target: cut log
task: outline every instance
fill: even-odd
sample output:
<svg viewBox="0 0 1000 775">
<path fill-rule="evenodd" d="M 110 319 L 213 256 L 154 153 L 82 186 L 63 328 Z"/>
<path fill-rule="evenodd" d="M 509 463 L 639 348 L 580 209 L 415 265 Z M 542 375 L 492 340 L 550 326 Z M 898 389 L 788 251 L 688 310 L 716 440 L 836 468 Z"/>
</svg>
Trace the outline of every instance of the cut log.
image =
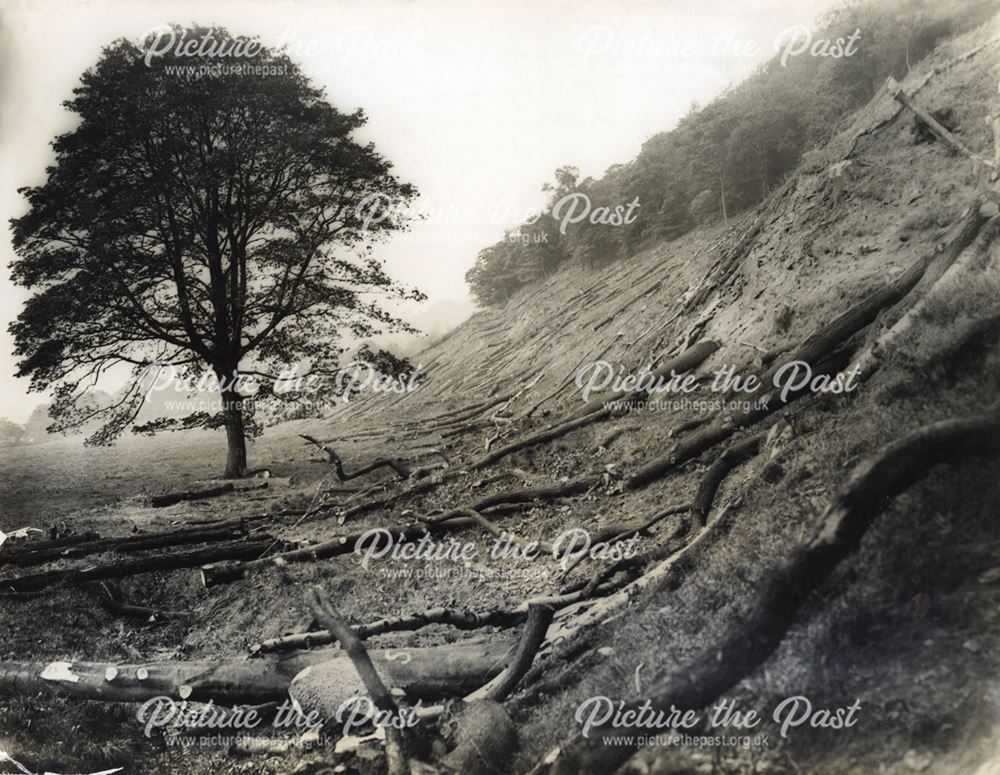
<svg viewBox="0 0 1000 775">
<path fill-rule="evenodd" d="M 61 583 L 81 583 L 126 577 L 146 573 L 198 567 L 213 561 L 258 558 L 270 550 L 286 548 L 290 545 L 267 536 L 253 541 L 239 541 L 183 553 L 162 555 L 125 562 L 118 562 L 96 565 L 84 568 L 71 568 L 9 578 L 0 579 L 0 589 L 18 592 L 36 591 Z"/>
<path fill-rule="evenodd" d="M 344 692 L 339 701 L 365 690 L 350 659 L 340 649 L 323 649 L 266 659 L 235 659 L 155 662 L 136 664 L 66 661 L 36 662 L 0 662 L 0 697 L 31 697 L 41 692 L 61 694 L 79 699 L 137 703 L 159 696 L 196 701 L 213 701 L 218 705 L 255 704 L 287 699 L 293 680 L 309 667 L 321 668 L 327 676 L 335 677 Z M 502 642 L 487 644 L 371 650 L 370 657 L 392 687 L 399 687 L 415 699 L 434 700 L 474 689 L 499 674 L 514 645 Z"/>
<path fill-rule="evenodd" d="M 205 588 L 242 579 L 249 572 L 269 567 L 283 567 L 290 564 L 313 561 L 330 558 L 352 552 L 357 543 L 369 531 L 360 531 L 355 533 L 335 538 L 328 541 L 277 553 L 267 557 L 262 557 L 263 552 L 235 558 L 222 558 L 228 561 L 203 564 L 201 568 L 202 580 Z M 392 531 L 395 540 L 402 542 L 418 540 L 430 532 L 427 526 L 422 524 L 411 524 Z"/>
<path fill-rule="evenodd" d="M 236 488 L 232 482 L 198 490 L 191 490 L 164 494 L 151 497 L 151 507 L 156 508 L 168 507 L 184 501 L 188 501 L 212 498 L 233 492 Z"/>
<path fill-rule="evenodd" d="M 43 540 L 28 540 L 15 543 L 9 542 L 0 544 L 0 563 L 19 564 L 15 559 L 20 557 L 33 554 L 40 551 L 47 551 L 60 550 L 83 543 L 99 539 L 100 535 L 92 530 L 81 534 Z"/>
<path fill-rule="evenodd" d="M 373 649 L 367 651 L 383 684 L 391 689 L 401 689 L 410 701 L 435 701 L 472 692 L 500 674 L 514 653 L 515 643 L 506 639 L 489 643 L 454 644 L 427 648 Z M 307 670 L 300 671 L 288 687 L 288 693 L 306 713 L 316 712 L 326 719 L 334 718 L 338 709 L 348 699 L 367 692 L 351 659 L 339 650 L 333 650 L 337 658 L 311 659 Z M 326 649 L 302 653 L 310 656 L 332 651 Z M 245 660 L 244 664 L 266 663 L 272 660 Z"/>
<path fill-rule="evenodd" d="M 107 552 L 129 553 L 183 545 L 229 541 L 245 536 L 249 530 L 245 520 L 229 520 L 224 522 L 158 533 L 141 534 L 119 538 L 98 538 L 62 546 L 50 546 L 50 542 L 40 543 L 37 549 L 9 555 L 0 554 L 0 562 L 20 566 L 30 566 L 63 559 L 74 559 Z"/>
<path fill-rule="evenodd" d="M 806 600 L 859 545 L 866 532 L 893 497 L 907 489 L 937 465 L 972 457 L 992 457 L 1000 453 L 1000 404 L 995 404 L 985 414 L 934 423 L 912 432 L 887 445 L 855 467 L 826 510 L 814 539 L 798 550 L 770 575 L 748 611 L 721 641 L 686 664 L 661 676 L 646 694 L 654 709 L 674 707 L 693 710 L 704 708 L 763 664 L 780 644 Z M 649 733 L 641 728 L 611 727 L 590 730 L 587 737 L 579 735 L 563 747 L 553 765 L 544 769 L 554 775 L 582 775 L 612 772 L 637 749 L 630 745 L 603 746 L 603 735 L 613 734 L 620 743 L 629 735 Z"/>
<path fill-rule="evenodd" d="M 386 617 L 368 624 L 354 625 L 353 629 L 359 638 L 364 639 L 391 632 L 415 630 L 435 624 L 451 626 L 461 630 L 471 630 L 489 627 L 508 628 L 523 623 L 526 617 L 526 611 L 507 609 L 479 612 L 445 608 L 434 608 L 421 613 L 406 616 Z M 269 639 L 252 647 L 251 653 L 258 654 L 312 648 L 333 643 L 335 639 L 328 630 L 319 630 Z"/>
</svg>

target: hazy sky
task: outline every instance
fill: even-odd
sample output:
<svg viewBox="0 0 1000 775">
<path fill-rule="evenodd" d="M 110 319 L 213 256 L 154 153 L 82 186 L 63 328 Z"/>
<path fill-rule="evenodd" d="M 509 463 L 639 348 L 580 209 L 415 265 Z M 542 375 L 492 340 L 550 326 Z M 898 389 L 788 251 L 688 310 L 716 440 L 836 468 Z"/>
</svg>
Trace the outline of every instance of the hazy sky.
<svg viewBox="0 0 1000 775">
<path fill-rule="evenodd" d="M 754 65 L 772 55 L 777 35 L 793 25 L 810 26 L 833 0 L 666 0 L 659 2 L 540 0 L 429 0 L 349 2 L 154 2 L 138 0 L 0 0 L 0 215 L 5 226 L 0 255 L 0 415 L 22 422 L 44 397 L 26 394 L 26 380 L 16 380 L 7 325 L 16 316 L 26 293 L 10 285 L 6 267 L 12 256 L 6 222 L 26 209 L 16 187 L 43 183 L 52 137 L 72 127 L 72 117 L 61 108 L 84 69 L 96 62 L 101 47 L 117 37 L 136 39 L 151 28 L 168 23 L 220 24 L 239 34 L 258 35 L 267 45 L 284 43 L 342 111 L 363 107 L 370 120 L 362 135 L 395 163 L 399 176 L 417 185 L 427 218 L 408 235 L 381 250 L 393 277 L 423 289 L 432 303 L 469 297 L 463 278 L 479 250 L 545 200 L 539 188 L 561 164 L 576 164 L 584 175 L 599 176 L 608 166 L 631 159 L 650 135 L 671 128 L 695 100 L 705 103 Z"/>
</svg>

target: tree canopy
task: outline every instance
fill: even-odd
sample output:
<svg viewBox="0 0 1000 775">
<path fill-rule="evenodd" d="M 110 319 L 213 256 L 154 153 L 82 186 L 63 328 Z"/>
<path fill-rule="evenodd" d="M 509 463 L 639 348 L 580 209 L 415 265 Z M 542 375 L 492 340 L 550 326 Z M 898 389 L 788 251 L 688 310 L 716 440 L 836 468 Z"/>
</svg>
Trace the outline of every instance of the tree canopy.
<svg viewBox="0 0 1000 775">
<path fill-rule="evenodd" d="M 19 360 L 18 375 L 31 377 L 31 390 L 53 390 L 54 429 L 66 429 L 101 415 L 106 421 L 90 442 L 109 442 L 135 420 L 144 399 L 143 375 L 164 362 L 189 372 L 208 369 L 218 378 L 223 412 L 194 414 L 182 426 L 226 427 L 230 444 L 226 475 L 239 475 L 247 468 L 243 426 L 253 427 L 235 375 L 260 376 L 261 397 L 279 399 L 272 381 L 291 368 L 319 375 L 334 373 L 347 336 L 360 337 L 405 325 L 378 303 L 385 298 L 423 298 L 393 282 L 372 252 L 380 238 L 406 226 L 395 216 L 367 220 L 365 204 L 375 197 L 393 213 L 402 213 L 417 191 L 394 176 L 390 162 L 351 135 L 367 121 L 362 111 L 339 112 L 283 52 L 252 45 L 220 28 L 171 29 L 178 45 L 153 57 L 142 45 L 121 39 L 106 47 L 64 106 L 78 117 L 77 127 L 53 140 L 55 159 L 42 186 L 20 189 L 31 209 L 12 223 L 17 258 L 12 265 L 13 280 L 35 292 L 11 327 Z M 94 409 L 85 396 L 108 370 L 123 363 L 132 369 L 134 379 L 112 404 Z M 207 38 L 223 44 L 245 43 L 240 71 L 218 73 L 219 59 L 184 43 Z M 178 421 L 164 421 L 157 427 L 175 427 Z"/>
</svg>

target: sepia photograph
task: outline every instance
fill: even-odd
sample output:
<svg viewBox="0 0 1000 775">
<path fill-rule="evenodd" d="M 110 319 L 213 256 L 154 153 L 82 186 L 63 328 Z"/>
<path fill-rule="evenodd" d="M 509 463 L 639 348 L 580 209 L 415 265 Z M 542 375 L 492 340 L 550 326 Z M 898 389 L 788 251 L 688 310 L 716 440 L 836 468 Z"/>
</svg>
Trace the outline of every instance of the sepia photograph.
<svg viewBox="0 0 1000 775">
<path fill-rule="evenodd" d="M 0 775 L 1000 775 L 1000 3 L 984 0 L 0 0 L 0 544 Z"/>
</svg>

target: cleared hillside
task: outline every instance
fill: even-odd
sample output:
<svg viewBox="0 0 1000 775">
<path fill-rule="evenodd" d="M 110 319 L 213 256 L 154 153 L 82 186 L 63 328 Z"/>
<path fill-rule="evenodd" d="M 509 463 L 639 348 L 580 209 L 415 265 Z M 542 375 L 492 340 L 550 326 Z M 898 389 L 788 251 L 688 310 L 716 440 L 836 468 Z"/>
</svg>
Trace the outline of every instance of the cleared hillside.
<svg viewBox="0 0 1000 775">
<path fill-rule="evenodd" d="M 426 375 L 417 389 L 404 395 L 363 393 L 322 420 L 300 420 L 268 430 L 251 463 L 297 479 L 256 493 L 252 508 L 241 493 L 156 511 L 141 497 L 69 518 L 77 527 L 120 536 L 202 519 L 268 514 L 259 528 L 276 543 L 263 554 L 128 576 L 120 582 L 127 599 L 194 615 L 156 629 L 118 630 L 86 587 L 69 582 L 54 594 L 8 596 L 0 602 L 8 621 L 25 623 L 0 635 L 5 660 L 208 660 L 247 655 L 262 641 L 319 629 L 302 593 L 310 585 L 325 588 L 346 620 L 356 625 L 441 608 L 474 612 L 521 611 L 526 600 L 562 595 L 533 673 L 506 705 L 520 736 L 519 753 L 503 752 L 504 766 L 526 773 L 557 745 L 552 771 L 601 771 L 576 733 L 575 712 L 588 697 L 702 696 L 683 681 L 708 676 L 747 707 L 766 708 L 794 693 L 829 708 L 860 702 L 860 723 L 849 733 L 802 727 L 785 739 L 772 727 L 768 747 L 727 749 L 714 765 L 711 751 L 665 746 L 642 751 L 630 766 L 654 772 L 972 773 L 992 754 L 1000 722 L 992 678 L 1000 668 L 996 455 L 952 465 L 945 443 L 911 464 L 920 474 L 858 503 L 867 523 L 828 575 L 802 581 L 792 560 L 820 539 L 845 500 L 844 484 L 864 478 L 854 466 L 933 422 L 984 414 L 1000 394 L 1000 250 L 992 237 L 996 216 L 981 204 L 997 196 L 987 170 L 922 134 L 912 114 L 884 90 L 805 160 L 759 207 L 716 229 L 703 229 L 592 273 L 569 267 L 473 318 L 414 358 Z M 687 360 L 703 378 L 730 363 L 738 372 L 762 374 L 798 357 L 833 374 L 856 362 L 873 363 L 857 389 L 846 394 L 808 393 L 765 410 L 720 411 L 706 404 L 721 398 L 702 387 L 686 410 L 651 404 L 631 412 L 585 401 L 575 379 L 582 366 L 600 360 L 631 374 Z M 343 547 L 368 528 L 400 530 L 469 508 L 520 538 L 551 542 L 567 528 L 642 534 L 640 560 L 626 567 L 599 556 L 569 567 L 549 558 L 490 558 L 493 537 L 480 523 L 464 522 L 448 533 L 477 544 L 478 560 L 446 566 L 428 560 L 366 568 Z M 931 110 L 950 109 L 954 132 L 972 152 L 992 160 L 995 140 L 986 119 L 1000 109 L 996 26 L 992 23 L 939 47 L 901 81 L 912 102 Z M 19 741 L 43 727 L 53 741 L 70 725 L 96 730 L 105 713 L 122 715 L 121 737 L 96 737 L 71 753 L 82 763 L 108 745 L 114 761 L 142 762 L 142 772 L 287 772 L 289 753 L 269 749 L 245 761 L 202 750 L 196 761 L 176 747 L 142 740 L 130 711 L 59 700 L 59 720 L 45 714 L 27 694 L 2 708 L 3 733 Z M 498 626 L 460 630 L 441 623 L 371 636 L 369 646 L 392 649 L 515 640 L 524 615 Z M 350 472 L 383 457 L 403 458 L 412 469 L 404 482 L 385 468 L 357 480 L 337 481 L 326 457 L 297 436 L 308 433 L 333 450 Z M 783 604 L 781 624 L 753 630 L 760 601 Z M 362 772 L 380 771 L 371 751 L 351 761 Z M 21 572 L 7 566 L 0 583 L 16 590 Z M 712 470 L 720 475 L 705 504 L 704 483 Z M 782 578 L 799 585 L 789 600 L 782 596 Z M 77 567 L 66 557 L 46 566 L 58 571 Z M 712 673 L 712 661 L 733 668 L 728 675 Z M 45 756 L 67 755 L 52 741 Z M 649 518 L 678 506 L 646 529 Z"/>
</svg>

